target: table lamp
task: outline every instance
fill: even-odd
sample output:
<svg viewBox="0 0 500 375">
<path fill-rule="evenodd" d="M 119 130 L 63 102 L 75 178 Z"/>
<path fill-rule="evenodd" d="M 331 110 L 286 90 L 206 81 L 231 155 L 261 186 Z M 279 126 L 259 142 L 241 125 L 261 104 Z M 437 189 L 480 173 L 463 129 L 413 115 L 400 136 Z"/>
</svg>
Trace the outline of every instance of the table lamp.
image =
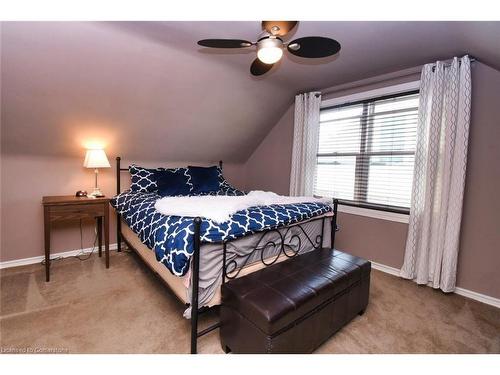
<svg viewBox="0 0 500 375">
<path fill-rule="evenodd" d="M 89 195 L 92 197 L 102 197 L 104 196 L 98 187 L 97 178 L 98 180 L 98 168 L 109 168 L 111 167 L 106 155 L 103 149 L 87 149 L 84 163 L 84 167 L 89 168 L 93 168 L 95 173 L 95 186 L 94 191 Z"/>
</svg>

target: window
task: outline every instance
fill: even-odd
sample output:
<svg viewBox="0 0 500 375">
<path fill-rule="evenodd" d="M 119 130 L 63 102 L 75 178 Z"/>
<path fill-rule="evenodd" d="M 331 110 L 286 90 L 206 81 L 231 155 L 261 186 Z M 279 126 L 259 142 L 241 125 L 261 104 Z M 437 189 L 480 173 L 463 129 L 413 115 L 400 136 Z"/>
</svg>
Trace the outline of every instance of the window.
<svg viewBox="0 0 500 375">
<path fill-rule="evenodd" d="M 416 137 L 416 131 L 419 95 L 417 90 L 408 92 L 322 108 L 320 114 L 320 129 L 316 176 L 314 184 L 314 195 L 333 197 L 342 200 L 344 204 L 404 213 L 408 212 L 410 205 Z"/>
</svg>

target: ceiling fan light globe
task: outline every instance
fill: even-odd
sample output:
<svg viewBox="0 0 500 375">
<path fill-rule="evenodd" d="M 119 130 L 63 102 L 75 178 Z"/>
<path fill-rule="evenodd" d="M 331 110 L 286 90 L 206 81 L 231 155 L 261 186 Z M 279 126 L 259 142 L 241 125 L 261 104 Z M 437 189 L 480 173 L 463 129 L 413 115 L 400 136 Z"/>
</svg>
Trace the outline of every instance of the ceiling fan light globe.
<svg viewBox="0 0 500 375">
<path fill-rule="evenodd" d="M 262 40 L 258 42 L 257 55 L 260 61 L 266 64 L 273 64 L 280 60 L 283 54 L 283 45 L 281 40 L 277 38 L 268 38 Z"/>
<path fill-rule="evenodd" d="M 266 64 L 273 64 L 280 60 L 283 54 L 283 50 L 281 48 L 275 47 L 267 47 L 269 48 L 264 48 L 260 49 L 257 53 L 259 60 Z"/>
</svg>

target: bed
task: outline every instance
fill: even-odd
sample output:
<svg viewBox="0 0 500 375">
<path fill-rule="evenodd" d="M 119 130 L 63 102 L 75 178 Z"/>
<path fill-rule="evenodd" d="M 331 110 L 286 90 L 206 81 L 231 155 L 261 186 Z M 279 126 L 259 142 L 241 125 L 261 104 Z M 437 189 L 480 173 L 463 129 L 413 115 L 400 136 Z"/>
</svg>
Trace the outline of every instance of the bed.
<svg viewBox="0 0 500 375">
<path fill-rule="evenodd" d="M 155 210 L 155 203 L 159 198 L 158 193 L 146 191 L 121 190 L 121 173 L 128 171 L 133 167 L 121 168 L 121 157 L 116 157 L 117 195 L 111 200 L 117 216 L 117 232 L 118 252 L 123 241 L 155 272 L 181 302 L 187 306 L 184 316 L 191 319 L 191 353 L 197 353 L 197 338 L 219 327 L 218 323 L 198 333 L 198 315 L 203 312 L 220 304 L 220 286 L 228 280 L 245 275 L 274 263 L 283 261 L 298 254 L 333 245 L 337 226 L 336 222 L 337 200 L 330 205 L 310 203 L 297 205 L 251 207 L 243 213 L 237 212 L 227 223 L 215 223 L 208 219 L 197 217 L 185 217 L 163 215 Z M 219 162 L 220 191 L 216 194 L 227 195 L 237 195 L 244 194 L 228 184 L 222 176 L 222 162 Z M 150 181 L 141 179 L 147 185 Z"/>
</svg>

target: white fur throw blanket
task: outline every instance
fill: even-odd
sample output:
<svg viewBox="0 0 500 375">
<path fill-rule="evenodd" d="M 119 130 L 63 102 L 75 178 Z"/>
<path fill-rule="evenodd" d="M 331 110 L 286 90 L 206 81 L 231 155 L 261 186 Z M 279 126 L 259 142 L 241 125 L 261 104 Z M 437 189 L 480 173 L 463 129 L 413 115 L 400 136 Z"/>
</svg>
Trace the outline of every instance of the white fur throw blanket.
<svg viewBox="0 0 500 375">
<path fill-rule="evenodd" d="M 250 207 L 277 204 L 288 204 L 310 202 L 330 203 L 331 199 L 325 198 L 303 197 L 297 197 L 281 196 L 273 192 L 257 191 L 251 191 L 247 195 L 241 196 L 201 196 L 179 197 L 165 197 L 156 201 L 155 205 L 155 209 L 159 212 L 165 215 L 195 217 L 199 216 L 212 220 L 217 223 L 222 223 L 229 220 L 231 215 L 238 211 L 246 209 Z"/>
</svg>

